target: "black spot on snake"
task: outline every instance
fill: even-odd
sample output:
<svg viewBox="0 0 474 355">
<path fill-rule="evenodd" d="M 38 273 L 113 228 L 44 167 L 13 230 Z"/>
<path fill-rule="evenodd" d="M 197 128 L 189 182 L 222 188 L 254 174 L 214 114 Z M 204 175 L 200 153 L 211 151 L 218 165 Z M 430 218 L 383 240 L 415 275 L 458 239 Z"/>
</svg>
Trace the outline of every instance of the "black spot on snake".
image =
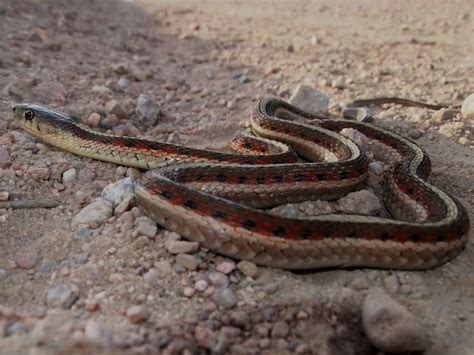
<svg viewBox="0 0 474 355">
<path fill-rule="evenodd" d="M 191 209 L 196 209 L 198 206 L 196 202 L 192 200 L 187 200 L 184 204 L 185 207 Z"/>
<path fill-rule="evenodd" d="M 255 221 L 251 220 L 252 219 L 248 219 L 242 224 L 243 228 L 244 228 L 248 230 L 252 230 L 256 225 Z"/>
</svg>

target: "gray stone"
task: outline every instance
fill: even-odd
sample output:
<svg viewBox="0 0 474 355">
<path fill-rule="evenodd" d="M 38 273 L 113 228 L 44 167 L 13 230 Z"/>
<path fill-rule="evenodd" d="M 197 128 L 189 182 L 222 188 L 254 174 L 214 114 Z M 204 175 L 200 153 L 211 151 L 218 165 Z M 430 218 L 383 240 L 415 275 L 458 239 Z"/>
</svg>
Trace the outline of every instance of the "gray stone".
<svg viewBox="0 0 474 355">
<path fill-rule="evenodd" d="M 229 279 L 228 278 L 225 274 L 218 272 L 210 272 L 208 276 L 210 283 L 214 286 L 218 288 L 224 288 L 228 287 L 229 283 Z"/>
<path fill-rule="evenodd" d="M 284 338 L 288 335 L 290 330 L 288 324 L 284 321 L 278 321 L 280 322 L 276 322 L 272 330 L 271 334 L 273 338 Z"/>
<path fill-rule="evenodd" d="M 299 84 L 294 91 L 289 101 L 293 105 L 304 111 L 316 114 L 322 114 L 324 115 L 328 113 L 329 98 L 323 93 L 314 89 L 310 85 Z"/>
<path fill-rule="evenodd" d="M 454 117 L 455 114 L 453 110 L 448 108 L 442 108 L 434 113 L 432 119 L 433 117 L 433 121 L 440 123 L 448 121 L 451 121 Z"/>
<path fill-rule="evenodd" d="M 119 180 L 114 183 L 107 185 L 103 190 L 101 196 L 104 199 L 112 202 L 114 207 L 118 206 L 125 199 L 133 197 L 136 183 L 135 179 L 131 178 L 132 177 L 129 177 Z"/>
<path fill-rule="evenodd" d="M 175 240 L 169 240 L 165 242 L 165 247 L 168 251 L 169 253 L 174 254 L 185 254 L 194 252 L 198 250 L 199 246 L 200 245 L 196 242 L 179 241 Z"/>
<path fill-rule="evenodd" d="M 123 90 L 129 87 L 130 85 L 130 80 L 126 77 L 122 77 L 118 80 L 117 85 Z"/>
<path fill-rule="evenodd" d="M 177 263 L 182 266 L 189 270 L 196 270 L 200 263 L 200 260 L 193 256 L 194 255 L 184 254 L 178 254 L 176 260 Z"/>
<path fill-rule="evenodd" d="M 1 147 L 0 148 L 0 169 L 4 169 L 9 167 L 11 164 L 10 155 L 8 151 L 5 148 Z"/>
<path fill-rule="evenodd" d="M 462 104 L 461 111 L 463 117 L 466 118 L 474 119 L 474 93 L 466 97 Z"/>
<path fill-rule="evenodd" d="M 81 227 L 76 230 L 76 236 L 80 238 L 83 238 L 88 237 L 92 235 L 92 230 L 86 227 Z"/>
<path fill-rule="evenodd" d="M 27 329 L 25 325 L 22 321 L 16 321 L 6 326 L 3 332 L 4 334 L 4 336 L 10 336 L 16 334 L 26 333 L 27 331 Z"/>
<path fill-rule="evenodd" d="M 167 260 L 163 260 L 155 262 L 155 265 L 154 265 L 157 271 L 164 276 L 165 276 L 171 273 L 171 265 L 169 261 Z"/>
<path fill-rule="evenodd" d="M 241 261 L 237 264 L 237 268 L 245 275 L 254 278 L 256 277 L 258 272 L 258 268 L 257 265 L 251 262 L 244 260 L 242 261 Z"/>
<path fill-rule="evenodd" d="M 148 96 L 144 94 L 140 94 L 140 95 L 137 101 L 137 105 L 135 111 L 141 123 L 146 127 L 150 127 L 154 125 L 157 121 L 161 114 L 161 109 L 159 105 Z"/>
<path fill-rule="evenodd" d="M 159 282 L 163 275 L 157 270 L 158 269 L 153 268 L 149 270 L 143 275 L 143 277 L 144 281 L 150 285 L 153 286 L 157 286 Z"/>
<path fill-rule="evenodd" d="M 346 82 L 344 78 L 342 77 L 338 77 L 340 78 L 335 79 L 331 82 L 331 86 L 334 88 L 340 89 L 341 90 L 345 88 L 346 88 Z"/>
<path fill-rule="evenodd" d="M 77 172 L 75 168 L 73 168 L 66 170 L 62 175 L 62 182 L 65 184 L 69 183 L 75 180 L 77 175 Z"/>
<path fill-rule="evenodd" d="M 127 118 L 127 113 L 123 107 L 121 106 L 117 100 L 113 99 L 113 100 L 108 101 L 105 106 L 106 111 L 110 114 L 116 115 L 119 119 L 123 119 Z"/>
<path fill-rule="evenodd" d="M 369 292 L 364 301 L 362 309 L 362 322 L 363 328 L 367 336 L 373 345 L 382 351 L 397 353 L 408 352 L 424 352 L 428 346 L 428 337 L 425 329 L 418 319 L 403 306 L 394 300 L 380 288 L 374 288 Z"/>
<path fill-rule="evenodd" d="M 136 218 L 135 223 L 136 227 L 136 231 L 140 234 L 150 237 L 154 237 L 157 231 L 157 227 L 156 223 L 149 218 L 145 216 L 141 216 L 141 217 Z"/>
<path fill-rule="evenodd" d="M 91 204 L 84 207 L 72 220 L 72 227 L 82 224 L 88 225 L 94 227 L 103 223 L 112 216 L 113 210 L 113 205 L 110 201 L 100 198 Z"/>
<path fill-rule="evenodd" d="M 149 316 L 149 312 L 147 310 L 144 306 L 136 305 L 129 307 L 126 312 L 126 315 L 130 322 L 135 324 L 147 320 Z"/>
<path fill-rule="evenodd" d="M 5 279 L 6 281 L 6 279 L 8 275 L 7 271 L 3 269 L 0 269 L 0 282 L 3 282 Z"/>
<path fill-rule="evenodd" d="M 85 324 L 84 329 L 84 334 L 87 340 L 94 344 L 100 345 L 104 345 L 104 346 L 112 344 L 113 340 L 113 334 L 111 329 L 107 327 L 101 322 L 95 319 L 88 319 Z"/>
<path fill-rule="evenodd" d="M 337 210 L 341 212 L 346 213 L 358 214 L 375 216 L 380 214 L 382 210 L 382 205 L 379 200 L 377 196 L 369 190 L 361 190 L 349 194 L 345 196 L 338 200 L 337 206 Z"/>
<path fill-rule="evenodd" d="M 235 262 L 234 262 L 230 260 L 226 260 L 221 262 L 217 265 L 216 270 L 224 274 L 230 274 L 234 269 L 235 271 L 236 266 Z"/>
<path fill-rule="evenodd" d="M 61 283 L 49 289 L 47 295 L 47 305 L 52 308 L 58 307 L 66 309 L 70 308 L 75 301 L 77 300 L 77 296 L 71 289 L 67 284 Z"/>
<path fill-rule="evenodd" d="M 217 305 L 226 309 L 232 308 L 237 302 L 237 298 L 233 290 L 229 288 L 219 288 L 217 289 L 216 289 L 212 296 L 212 301 Z"/>
</svg>

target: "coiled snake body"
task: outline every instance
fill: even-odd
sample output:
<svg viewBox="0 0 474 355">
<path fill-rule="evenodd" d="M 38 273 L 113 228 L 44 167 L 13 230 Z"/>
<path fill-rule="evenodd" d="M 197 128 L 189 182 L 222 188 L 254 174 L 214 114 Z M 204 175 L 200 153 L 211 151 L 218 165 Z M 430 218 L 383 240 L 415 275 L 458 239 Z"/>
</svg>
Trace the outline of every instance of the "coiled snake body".
<svg viewBox="0 0 474 355">
<path fill-rule="evenodd" d="M 428 269 L 442 264 L 456 256 L 464 247 L 468 239 L 469 221 L 465 208 L 454 198 L 426 181 L 430 171 L 430 160 L 422 149 L 412 142 L 392 132 L 367 123 L 319 117 L 304 112 L 279 99 L 267 97 L 259 101 L 253 111 L 249 126 L 256 136 L 289 144 L 305 161 L 297 160 L 282 144 L 280 153 L 257 155 L 243 155 L 202 150 L 137 138 L 113 136 L 95 132 L 78 124 L 66 115 L 36 105 L 22 104 L 14 106 L 14 114 L 28 132 L 59 148 L 84 156 L 128 166 L 151 170 L 136 189 L 136 201 L 140 208 L 159 224 L 203 245 L 212 250 L 234 258 L 249 260 L 261 265 L 290 269 L 309 269 L 323 267 L 353 267 L 357 266 L 404 269 Z M 330 214 L 307 218 L 292 218 L 274 215 L 258 208 L 284 203 L 315 199 L 334 199 L 363 186 L 367 175 L 367 157 L 353 142 L 337 133 L 344 128 L 353 128 L 367 136 L 377 159 L 390 166 L 384 177 L 383 200 L 393 219 L 349 214 Z M 312 119 L 313 126 L 296 122 L 298 118 Z"/>
</svg>

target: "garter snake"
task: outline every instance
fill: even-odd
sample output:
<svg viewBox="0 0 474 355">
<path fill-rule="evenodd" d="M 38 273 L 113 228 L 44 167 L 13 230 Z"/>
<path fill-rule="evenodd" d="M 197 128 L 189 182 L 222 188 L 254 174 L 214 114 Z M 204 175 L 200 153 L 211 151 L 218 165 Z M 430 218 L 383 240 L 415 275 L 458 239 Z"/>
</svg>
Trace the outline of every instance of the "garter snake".
<svg viewBox="0 0 474 355">
<path fill-rule="evenodd" d="M 76 122 L 66 115 L 37 105 L 19 104 L 13 107 L 14 115 L 29 133 L 61 149 L 83 156 L 127 166 L 150 170 L 136 189 L 136 202 L 145 213 L 159 224 L 212 250 L 234 258 L 249 260 L 261 265 L 290 269 L 309 269 L 323 267 L 353 267 L 357 266 L 404 269 L 428 269 L 445 263 L 462 251 L 468 239 L 469 221 L 466 210 L 454 197 L 426 181 L 430 172 L 430 159 L 420 147 L 402 136 L 368 123 L 328 118 L 307 113 L 277 98 L 264 97 L 254 106 L 249 126 L 256 136 L 288 144 L 303 160 L 296 160 L 292 151 L 281 147 L 281 152 L 261 155 L 223 153 L 137 138 L 115 136 L 96 132 Z M 393 218 L 344 214 L 330 214 L 307 218 L 292 218 L 274 215 L 258 208 L 312 199 L 335 199 L 363 186 L 367 176 L 368 158 L 354 143 L 337 132 L 345 128 L 353 128 L 368 137 L 374 157 L 390 167 L 383 177 L 383 200 L 386 208 Z M 310 119 L 312 124 L 296 123 L 299 118 Z"/>
</svg>

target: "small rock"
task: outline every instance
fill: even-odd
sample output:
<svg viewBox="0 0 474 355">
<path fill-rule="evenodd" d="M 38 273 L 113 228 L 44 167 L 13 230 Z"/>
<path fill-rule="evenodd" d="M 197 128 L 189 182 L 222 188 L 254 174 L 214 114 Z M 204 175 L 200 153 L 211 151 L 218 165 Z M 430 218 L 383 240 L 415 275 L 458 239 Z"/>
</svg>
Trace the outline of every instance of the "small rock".
<svg viewBox="0 0 474 355">
<path fill-rule="evenodd" d="M 144 94 L 140 94 L 140 95 L 137 101 L 137 105 L 135 111 L 141 123 L 146 127 L 154 126 L 161 114 L 161 109 L 158 104 L 154 101 L 148 96 Z"/>
<path fill-rule="evenodd" d="M 169 261 L 167 260 L 161 260 L 163 261 L 159 261 L 155 262 L 155 265 L 154 265 L 156 269 L 161 275 L 165 276 L 171 273 L 171 265 Z"/>
<path fill-rule="evenodd" d="M 29 169 L 28 168 L 28 172 L 33 178 L 43 180 L 48 180 L 50 176 L 50 172 L 48 168 L 43 168 L 33 167 Z"/>
<path fill-rule="evenodd" d="M 403 306 L 394 300 L 381 289 L 377 288 L 371 290 L 364 300 L 362 311 L 362 324 L 365 332 L 372 344 L 382 351 L 397 353 L 408 352 L 421 352 L 425 351 L 428 345 L 428 337 L 425 329 L 418 319 Z"/>
<path fill-rule="evenodd" d="M 201 292 L 205 291 L 208 287 L 209 285 L 207 281 L 205 280 L 198 280 L 197 282 L 196 280 L 195 287 L 194 287 L 197 291 Z"/>
<path fill-rule="evenodd" d="M 173 240 L 169 240 L 165 242 L 165 247 L 169 253 L 174 254 L 184 254 L 193 253 L 197 251 L 200 245 L 196 242 L 181 241 Z"/>
<path fill-rule="evenodd" d="M 381 162 L 378 161 L 374 161 L 369 164 L 369 171 L 374 173 L 375 174 L 380 176 L 381 175 L 385 172 L 384 167 Z"/>
<path fill-rule="evenodd" d="M 331 86 L 334 88 L 341 90 L 345 88 L 346 88 L 346 82 L 344 78 L 340 77 L 336 79 L 335 79 L 331 82 Z"/>
<path fill-rule="evenodd" d="M 382 211 L 382 205 L 378 198 L 375 194 L 368 190 L 361 190 L 351 193 L 350 193 L 338 200 L 337 205 L 337 210 L 341 212 L 346 213 L 358 214 L 375 216 L 380 214 Z"/>
<path fill-rule="evenodd" d="M 123 63 L 124 62 L 120 63 L 114 64 L 112 68 L 114 72 L 121 75 L 126 74 L 127 74 L 129 69 L 129 65 L 127 63 Z"/>
<path fill-rule="evenodd" d="M 103 345 L 108 345 L 112 344 L 113 339 L 112 338 L 112 330 L 108 328 L 101 322 L 95 319 L 88 319 L 85 324 L 84 329 L 84 334 L 87 340 L 94 344 Z"/>
<path fill-rule="evenodd" d="M 110 114 L 117 116 L 119 119 L 123 119 L 127 118 L 127 113 L 123 107 L 121 106 L 117 100 L 113 99 L 113 100 L 108 101 L 105 106 L 106 111 Z"/>
<path fill-rule="evenodd" d="M 233 290 L 229 288 L 220 288 L 216 289 L 212 296 L 212 301 L 218 306 L 222 307 L 226 309 L 232 308 L 237 302 L 237 298 Z"/>
<path fill-rule="evenodd" d="M 455 114 L 453 110 L 448 108 L 442 108 L 434 113 L 432 118 L 434 122 L 439 123 L 450 121 L 453 119 Z"/>
<path fill-rule="evenodd" d="M 241 261 L 237 264 L 237 268 L 245 275 L 254 278 L 256 277 L 258 272 L 258 268 L 257 265 L 251 262 L 244 260 L 242 261 Z"/>
<path fill-rule="evenodd" d="M 77 175 L 76 169 L 74 168 L 72 168 L 65 171 L 62 176 L 62 182 L 65 184 L 69 183 L 75 180 Z"/>
<path fill-rule="evenodd" d="M 16 334 L 26 333 L 27 331 L 27 329 L 24 323 L 20 321 L 16 321 L 12 323 L 7 325 L 4 330 L 3 332 L 4 336 L 10 336 Z"/>
<path fill-rule="evenodd" d="M 463 102 L 461 109 L 462 116 L 465 118 L 474 119 L 474 93 L 472 94 L 470 94 Z"/>
<path fill-rule="evenodd" d="M 94 128 L 95 128 L 99 126 L 101 120 L 101 116 L 97 113 L 93 112 L 94 113 L 91 113 L 87 119 L 87 124 Z"/>
<path fill-rule="evenodd" d="M 368 139 L 365 135 L 358 131 L 352 128 L 343 128 L 339 133 L 344 136 L 350 139 L 357 144 L 360 149 L 366 153 L 369 149 L 369 141 Z"/>
<path fill-rule="evenodd" d="M 118 80 L 117 84 L 122 90 L 127 89 L 130 85 L 130 80 L 126 77 L 122 77 Z"/>
<path fill-rule="evenodd" d="M 6 281 L 6 279 L 8 275 L 7 271 L 3 269 L 0 269 L 0 282 L 3 282 L 5 279 Z"/>
<path fill-rule="evenodd" d="M 209 278 L 210 283 L 214 286 L 218 288 L 224 288 L 228 287 L 229 283 L 229 279 L 228 278 L 225 274 L 218 272 L 210 272 L 208 276 Z"/>
<path fill-rule="evenodd" d="M 15 259 L 15 263 L 18 268 L 28 270 L 28 269 L 32 269 L 36 266 L 38 259 L 37 260 L 37 255 L 33 254 L 27 254 L 19 256 Z"/>
<path fill-rule="evenodd" d="M 101 96 L 107 96 L 113 92 L 107 87 L 99 85 L 94 85 L 91 90 L 92 93 Z"/>
<path fill-rule="evenodd" d="M 187 269 L 192 270 L 196 270 L 200 263 L 200 261 L 195 257 L 191 255 L 187 254 L 178 254 L 176 260 L 177 263 Z"/>
<path fill-rule="evenodd" d="M 291 97 L 289 102 L 293 105 L 304 111 L 317 114 L 327 114 L 328 112 L 329 98 L 323 93 L 312 88 L 311 86 L 302 84 L 298 84 Z"/>
<path fill-rule="evenodd" d="M 408 133 L 409 137 L 413 138 L 414 139 L 418 139 L 422 137 L 424 133 L 425 132 L 421 129 L 411 129 Z"/>
<path fill-rule="evenodd" d="M 149 312 L 147 310 L 144 306 L 135 305 L 130 307 L 126 310 L 126 315 L 130 322 L 135 324 L 147 320 L 149 316 Z"/>
<path fill-rule="evenodd" d="M 288 325 L 287 322 L 283 321 L 279 321 L 277 322 L 276 322 L 271 332 L 271 336 L 274 338 L 284 338 L 288 335 L 290 330 Z"/>
<path fill-rule="evenodd" d="M 85 301 L 85 309 L 91 312 L 95 312 L 96 311 L 100 308 L 100 304 L 97 300 L 93 299 L 91 299 Z"/>
<path fill-rule="evenodd" d="M 71 289 L 67 284 L 61 283 L 49 289 L 47 295 L 47 305 L 52 308 L 59 307 L 65 309 L 69 309 L 76 300 L 77 296 Z"/>
<path fill-rule="evenodd" d="M 156 269 L 154 268 L 152 268 L 143 275 L 143 278 L 145 282 L 152 286 L 157 286 L 159 282 L 163 275 Z"/>
<path fill-rule="evenodd" d="M 216 270 L 224 274 L 230 274 L 236 267 L 235 263 L 233 261 L 227 260 L 229 261 L 224 261 L 219 263 L 216 268 Z"/>
<path fill-rule="evenodd" d="M 113 207 L 112 202 L 100 198 L 91 204 L 83 208 L 72 220 L 71 224 L 74 226 L 81 224 L 89 225 L 91 227 L 95 227 L 104 223 L 107 219 L 111 217 L 113 212 Z"/>
<path fill-rule="evenodd" d="M 191 287 L 187 286 L 185 287 L 184 287 L 183 291 L 183 295 L 186 297 L 190 298 L 191 297 L 195 294 L 195 289 Z"/>
<path fill-rule="evenodd" d="M 9 192 L 5 191 L 0 191 L 0 201 L 5 202 L 3 201 L 8 201 L 9 197 Z"/>
<path fill-rule="evenodd" d="M 11 164 L 11 160 L 9 152 L 4 148 L 2 147 L 0 147 L 0 169 L 4 169 L 8 168 Z"/>
<path fill-rule="evenodd" d="M 92 235 L 92 231 L 89 228 L 85 227 L 81 227 L 76 230 L 76 236 L 80 238 L 83 238 L 88 237 Z"/>
<path fill-rule="evenodd" d="M 123 179 L 119 180 L 114 183 L 107 185 L 103 190 L 101 196 L 103 199 L 113 202 L 114 207 L 118 206 L 121 202 L 127 198 L 130 198 L 134 196 L 135 184 L 135 179 L 128 177 Z"/>
<path fill-rule="evenodd" d="M 157 227 L 156 223 L 149 218 L 145 216 L 141 216 L 141 217 L 136 218 L 135 222 L 136 228 L 137 233 L 140 234 L 147 236 L 151 238 L 155 236 L 157 232 Z"/>
</svg>

